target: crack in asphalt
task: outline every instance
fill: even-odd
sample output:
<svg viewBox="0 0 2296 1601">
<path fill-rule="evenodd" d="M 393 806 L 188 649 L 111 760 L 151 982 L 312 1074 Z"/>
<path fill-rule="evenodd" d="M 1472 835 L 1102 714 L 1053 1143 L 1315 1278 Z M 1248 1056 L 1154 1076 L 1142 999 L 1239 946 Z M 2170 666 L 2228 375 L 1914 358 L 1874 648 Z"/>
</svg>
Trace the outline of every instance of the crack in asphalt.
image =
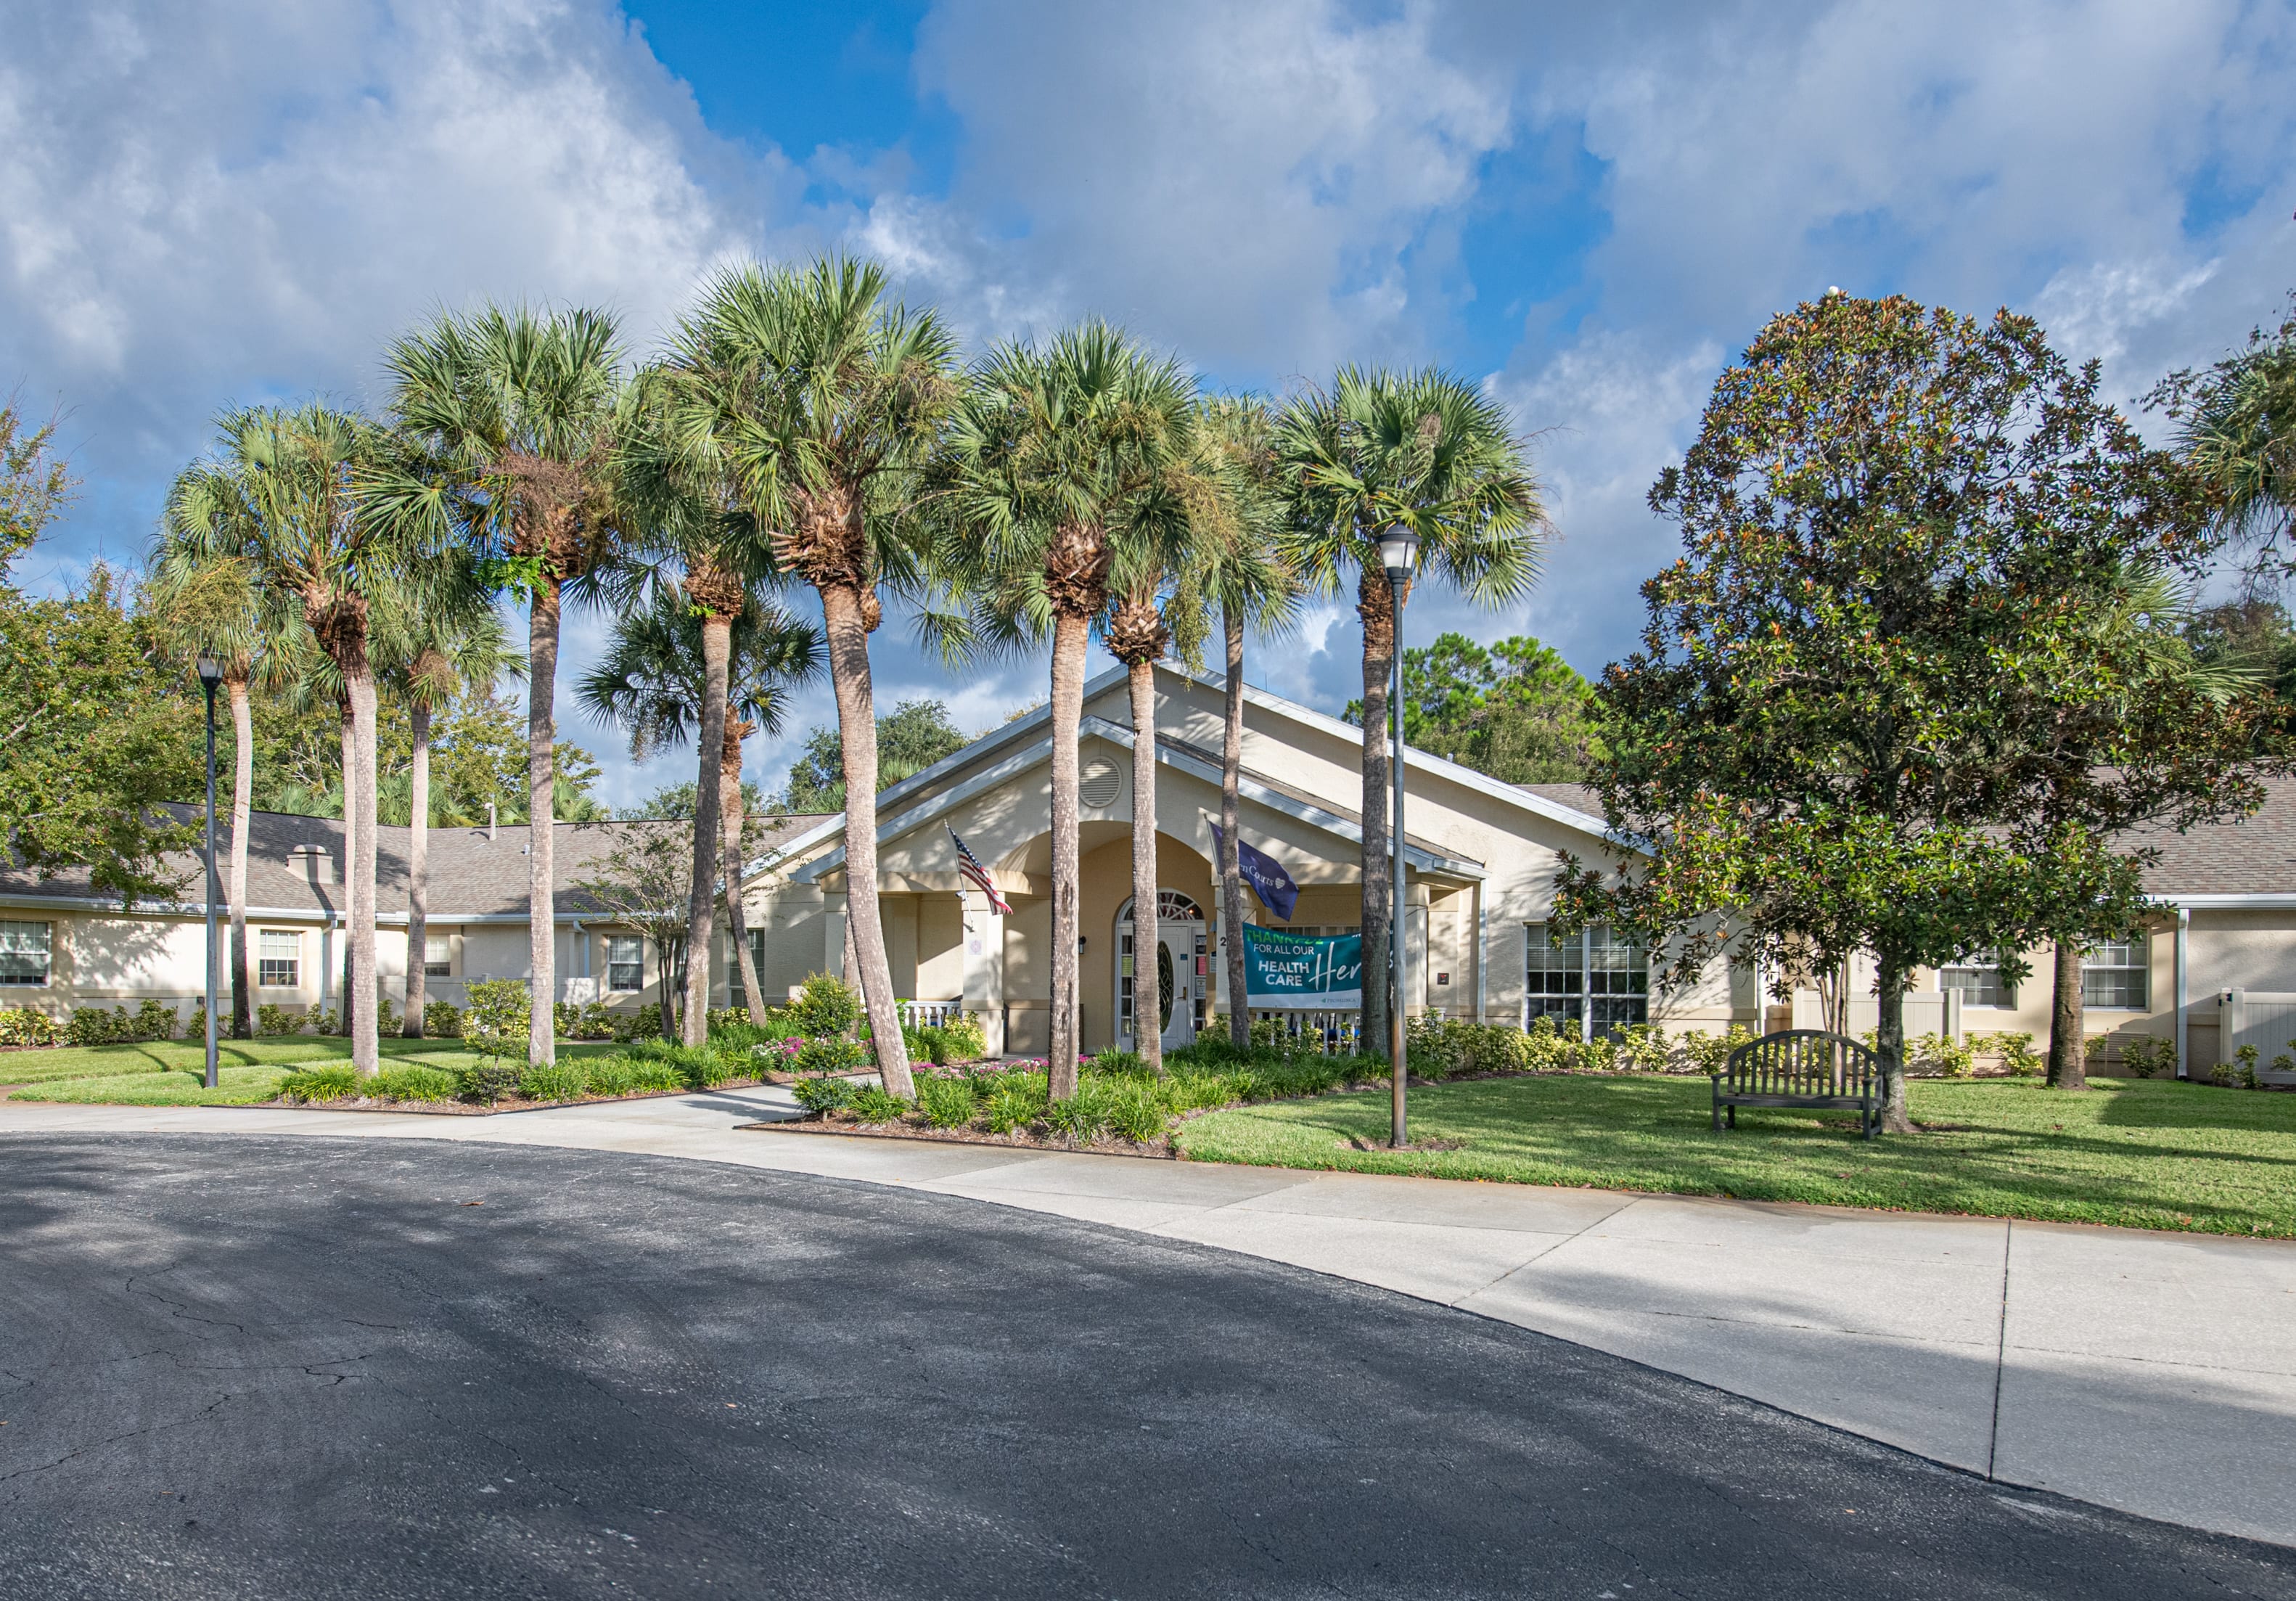
<svg viewBox="0 0 2296 1601">
<path fill-rule="evenodd" d="M 194 1424 L 206 1420 L 236 1397 L 226 1393 L 192 1416 L 154 1424 L 107 1437 L 65 1453 L 51 1461 L 0 1475 L 0 1483 L 45 1473 L 94 1452 L 125 1441 Z"/>
</svg>

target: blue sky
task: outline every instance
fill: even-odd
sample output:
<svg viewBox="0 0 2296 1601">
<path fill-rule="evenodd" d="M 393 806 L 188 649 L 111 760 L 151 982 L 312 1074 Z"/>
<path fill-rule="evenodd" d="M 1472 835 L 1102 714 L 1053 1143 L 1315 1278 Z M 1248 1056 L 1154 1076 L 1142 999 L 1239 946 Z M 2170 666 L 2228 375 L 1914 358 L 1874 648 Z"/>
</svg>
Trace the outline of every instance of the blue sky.
<svg viewBox="0 0 2296 1601">
<path fill-rule="evenodd" d="M 1674 549 L 1642 497 L 1690 437 L 1712 377 L 1769 314 L 1828 287 L 2037 313 L 2068 355 L 2103 359 L 2112 393 L 2134 396 L 2166 368 L 2212 357 L 2276 311 L 2296 278 L 2296 16 L 2289 4 L 2133 0 L 1713 0 L 1611 4 L 1168 1 L 1148 7 L 1021 0 L 740 8 L 664 0 L 349 0 L 282 10 L 254 0 L 60 7 L 0 0 L 0 379 L 34 409 L 57 408 L 84 489 L 70 519 L 18 571 L 49 587 L 143 550 L 162 490 L 225 403 L 316 393 L 371 403 L 382 341 L 434 308 L 515 297 L 609 305 L 643 352 L 717 263 L 845 249 L 884 259 L 907 296 L 937 303 L 975 345 L 1105 314 L 1179 354 L 1215 385 L 1282 391 L 1346 361 L 1446 364 L 1490 387 L 1531 439 L 1557 532 L 1539 592 L 1502 614 L 1434 595 L 1414 605 L 1413 632 L 1537 633 L 1590 674 L 1632 645 L 1641 583 Z M 893 622 L 877 636 L 880 698 L 939 693 L 974 727 L 1042 696 L 1040 663 L 946 680 Z M 1352 612 L 1335 602 L 1250 669 L 1276 690 L 1336 710 L 1359 683 Z M 634 768 L 614 734 L 570 718 L 567 732 L 607 759 L 610 799 L 627 802 L 676 775 L 674 759 Z M 569 677 L 610 620 L 573 620 Z M 787 744 L 756 741 L 753 776 L 776 782 Z M 800 708 L 792 736 L 832 714 L 824 690 Z"/>
</svg>

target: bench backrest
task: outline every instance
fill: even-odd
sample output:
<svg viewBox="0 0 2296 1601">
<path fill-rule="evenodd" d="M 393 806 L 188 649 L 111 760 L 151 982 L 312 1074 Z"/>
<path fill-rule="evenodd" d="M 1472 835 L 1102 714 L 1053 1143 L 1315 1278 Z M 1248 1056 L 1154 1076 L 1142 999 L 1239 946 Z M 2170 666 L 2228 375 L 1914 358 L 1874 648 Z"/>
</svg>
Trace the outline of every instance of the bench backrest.
<svg viewBox="0 0 2296 1601">
<path fill-rule="evenodd" d="M 1731 1052 L 1723 1074 L 1725 1091 L 1761 1095 L 1857 1096 L 1865 1093 L 1875 1075 L 1876 1053 L 1854 1038 L 1822 1030 L 1789 1030 L 1766 1035 Z"/>
</svg>

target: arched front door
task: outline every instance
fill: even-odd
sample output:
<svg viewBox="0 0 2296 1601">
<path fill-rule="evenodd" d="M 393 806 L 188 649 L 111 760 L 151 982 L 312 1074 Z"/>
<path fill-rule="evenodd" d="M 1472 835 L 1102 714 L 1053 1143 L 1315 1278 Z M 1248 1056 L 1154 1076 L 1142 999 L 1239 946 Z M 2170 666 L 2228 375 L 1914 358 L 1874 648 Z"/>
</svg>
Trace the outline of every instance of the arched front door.
<svg viewBox="0 0 2296 1601">
<path fill-rule="evenodd" d="M 1116 1006 L 1119 1041 L 1124 1048 L 1136 1048 L 1131 981 L 1136 959 L 1156 962 L 1162 1014 L 1160 1032 L 1164 1049 L 1175 1049 L 1193 1042 L 1209 993 L 1208 929 L 1201 910 L 1191 898 L 1176 891 L 1160 890 L 1158 898 L 1158 937 L 1152 942 L 1135 939 L 1132 900 L 1128 899 L 1119 912 L 1116 929 L 1118 957 Z"/>
</svg>

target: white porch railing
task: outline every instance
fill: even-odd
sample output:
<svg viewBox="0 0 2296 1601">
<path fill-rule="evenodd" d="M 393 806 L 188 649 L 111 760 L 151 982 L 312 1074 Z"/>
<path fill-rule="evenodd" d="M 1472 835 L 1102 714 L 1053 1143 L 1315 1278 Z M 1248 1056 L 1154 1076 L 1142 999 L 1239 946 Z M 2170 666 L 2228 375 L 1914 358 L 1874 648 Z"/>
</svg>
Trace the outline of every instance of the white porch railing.
<svg viewBox="0 0 2296 1601">
<path fill-rule="evenodd" d="M 1275 1020 L 1297 1048 L 1307 1048 L 1326 1055 L 1353 1055 L 1361 1049 L 1361 1014 L 1359 1011 L 1314 1011 L 1275 1009 L 1254 1009 L 1250 1014 L 1255 1028 L 1263 1021 Z"/>
<path fill-rule="evenodd" d="M 905 1026 L 913 1029 L 944 1026 L 961 1018 L 964 1012 L 964 1001 L 958 999 L 930 1000 L 898 999 L 896 1003 Z"/>
</svg>

